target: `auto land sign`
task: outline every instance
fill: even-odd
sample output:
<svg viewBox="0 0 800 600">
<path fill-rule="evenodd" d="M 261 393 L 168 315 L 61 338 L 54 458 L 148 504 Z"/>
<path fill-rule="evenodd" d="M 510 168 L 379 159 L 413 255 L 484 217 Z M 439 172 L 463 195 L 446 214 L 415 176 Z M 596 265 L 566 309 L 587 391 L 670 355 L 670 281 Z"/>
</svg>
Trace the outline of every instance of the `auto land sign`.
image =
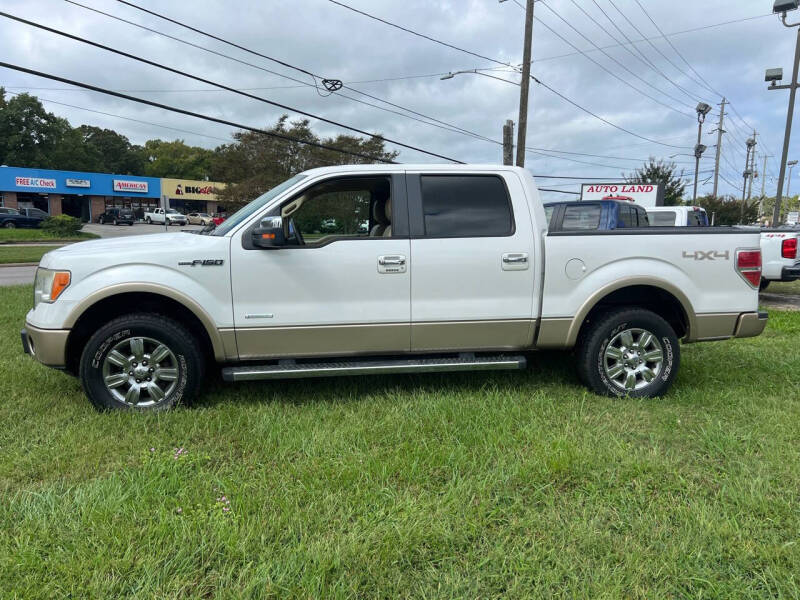
<svg viewBox="0 0 800 600">
<path fill-rule="evenodd" d="M 657 184 L 611 183 L 613 184 L 582 184 L 581 191 L 581 201 L 612 199 L 630 201 L 645 207 L 662 206 L 664 201 L 664 184 Z"/>
<path fill-rule="evenodd" d="M 113 181 L 113 190 L 116 192 L 121 192 L 125 193 L 129 192 L 138 193 L 148 193 L 148 181 L 119 180 L 115 179 Z"/>
<path fill-rule="evenodd" d="M 34 188 L 56 189 L 56 180 L 54 179 L 34 177 L 21 177 L 19 176 L 15 178 L 15 187 Z"/>
</svg>

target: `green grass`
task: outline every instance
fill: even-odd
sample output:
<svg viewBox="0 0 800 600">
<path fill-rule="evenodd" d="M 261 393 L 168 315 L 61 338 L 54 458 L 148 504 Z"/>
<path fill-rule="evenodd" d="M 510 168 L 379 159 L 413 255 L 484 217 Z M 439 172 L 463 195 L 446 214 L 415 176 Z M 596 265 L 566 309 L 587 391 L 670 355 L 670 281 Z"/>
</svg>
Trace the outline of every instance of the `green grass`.
<svg viewBox="0 0 800 600">
<path fill-rule="evenodd" d="M 69 242 L 80 241 L 99 238 L 98 235 L 86 232 L 81 232 L 75 237 L 65 237 L 55 235 L 40 229 L 12 229 L 0 228 L 0 244 L 6 243 L 23 242 L 43 242 L 64 241 Z"/>
<path fill-rule="evenodd" d="M 770 293 L 783 294 L 800 295 L 800 280 L 792 282 L 771 282 L 766 291 L 766 292 Z"/>
<path fill-rule="evenodd" d="M 35 246 L 31 245 L 19 246 L 10 246 L 4 247 L 0 244 L 0 264 L 19 263 L 25 263 L 27 262 L 38 263 L 43 255 L 48 252 L 56 248 L 53 246 Z"/>
<path fill-rule="evenodd" d="M 0 290 L 0 444 L 0 596 L 24 598 L 263 598 L 393 597 L 501 598 L 548 597 L 713 598 L 800 598 L 800 313 L 774 312 L 762 338 L 685 346 L 681 371 L 671 394 L 660 400 L 606 399 L 587 393 L 576 381 L 568 354 L 533 355 L 530 371 L 278 382 L 229 386 L 213 381 L 196 407 L 159 415 L 98 414 L 88 405 L 76 379 L 35 364 L 19 350 L 18 330 L 31 303 L 30 285 Z"/>
</svg>

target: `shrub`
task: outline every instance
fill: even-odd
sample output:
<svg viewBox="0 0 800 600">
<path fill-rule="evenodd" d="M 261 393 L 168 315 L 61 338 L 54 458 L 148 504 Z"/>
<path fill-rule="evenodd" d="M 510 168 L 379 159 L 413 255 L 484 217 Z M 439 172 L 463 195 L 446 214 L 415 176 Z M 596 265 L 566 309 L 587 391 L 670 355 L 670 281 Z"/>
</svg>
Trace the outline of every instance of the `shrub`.
<svg viewBox="0 0 800 600">
<path fill-rule="evenodd" d="M 80 219 L 63 214 L 49 217 L 42 222 L 41 227 L 46 232 L 55 236 L 71 237 L 78 236 L 82 225 Z"/>
</svg>

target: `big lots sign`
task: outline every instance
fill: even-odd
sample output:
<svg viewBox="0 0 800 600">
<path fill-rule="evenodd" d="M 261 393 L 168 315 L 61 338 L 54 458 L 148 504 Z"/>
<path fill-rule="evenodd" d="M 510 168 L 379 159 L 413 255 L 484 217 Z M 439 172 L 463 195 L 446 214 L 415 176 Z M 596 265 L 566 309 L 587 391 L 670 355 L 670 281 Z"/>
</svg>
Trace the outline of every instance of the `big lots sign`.
<svg viewBox="0 0 800 600">
<path fill-rule="evenodd" d="M 663 206 L 664 194 L 664 184 L 641 184 L 617 183 L 615 184 L 582 184 L 581 193 L 581 201 L 610 199 L 627 200 L 643 206 Z"/>
</svg>

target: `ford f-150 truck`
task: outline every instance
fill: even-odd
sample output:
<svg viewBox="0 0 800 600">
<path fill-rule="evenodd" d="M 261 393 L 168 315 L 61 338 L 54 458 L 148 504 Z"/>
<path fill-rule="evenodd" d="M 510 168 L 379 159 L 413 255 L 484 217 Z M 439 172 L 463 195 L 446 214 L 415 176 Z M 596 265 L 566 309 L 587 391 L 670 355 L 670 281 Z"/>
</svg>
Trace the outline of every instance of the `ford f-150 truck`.
<svg viewBox="0 0 800 600">
<path fill-rule="evenodd" d="M 800 236 L 800 229 L 786 228 L 782 229 L 768 229 L 761 232 L 761 246 L 763 258 L 762 280 L 760 288 L 765 290 L 771 281 L 781 281 L 788 282 L 800 279 Z"/>
<path fill-rule="evenodd" d="M 762 273 L 758 230 L 680 228 L 550 231 L 533 177 L 522 168 L 493 166 L 373 165 L 329 167 L 302 172 L 254 200 L 211 231 L 94 240 L 67 246 L 45 254 L 36 275 L 33 309 L 27 314 L 22 340 L 24 349 L 40 362 L 78 375 L 91 402 L 98 408 L 166 409 L 199 394 L 205 370 L 219 364 L 226 381 L 379 373 L 521 369 L 533 350 L 574 349 L 579 377 L 596 393 L 650 398 L 667 392 L 679 369 L 680 341 L 693 342 L 760 335 L 768 315 L 758 312 L 757 290 Z"/>
</svg>

